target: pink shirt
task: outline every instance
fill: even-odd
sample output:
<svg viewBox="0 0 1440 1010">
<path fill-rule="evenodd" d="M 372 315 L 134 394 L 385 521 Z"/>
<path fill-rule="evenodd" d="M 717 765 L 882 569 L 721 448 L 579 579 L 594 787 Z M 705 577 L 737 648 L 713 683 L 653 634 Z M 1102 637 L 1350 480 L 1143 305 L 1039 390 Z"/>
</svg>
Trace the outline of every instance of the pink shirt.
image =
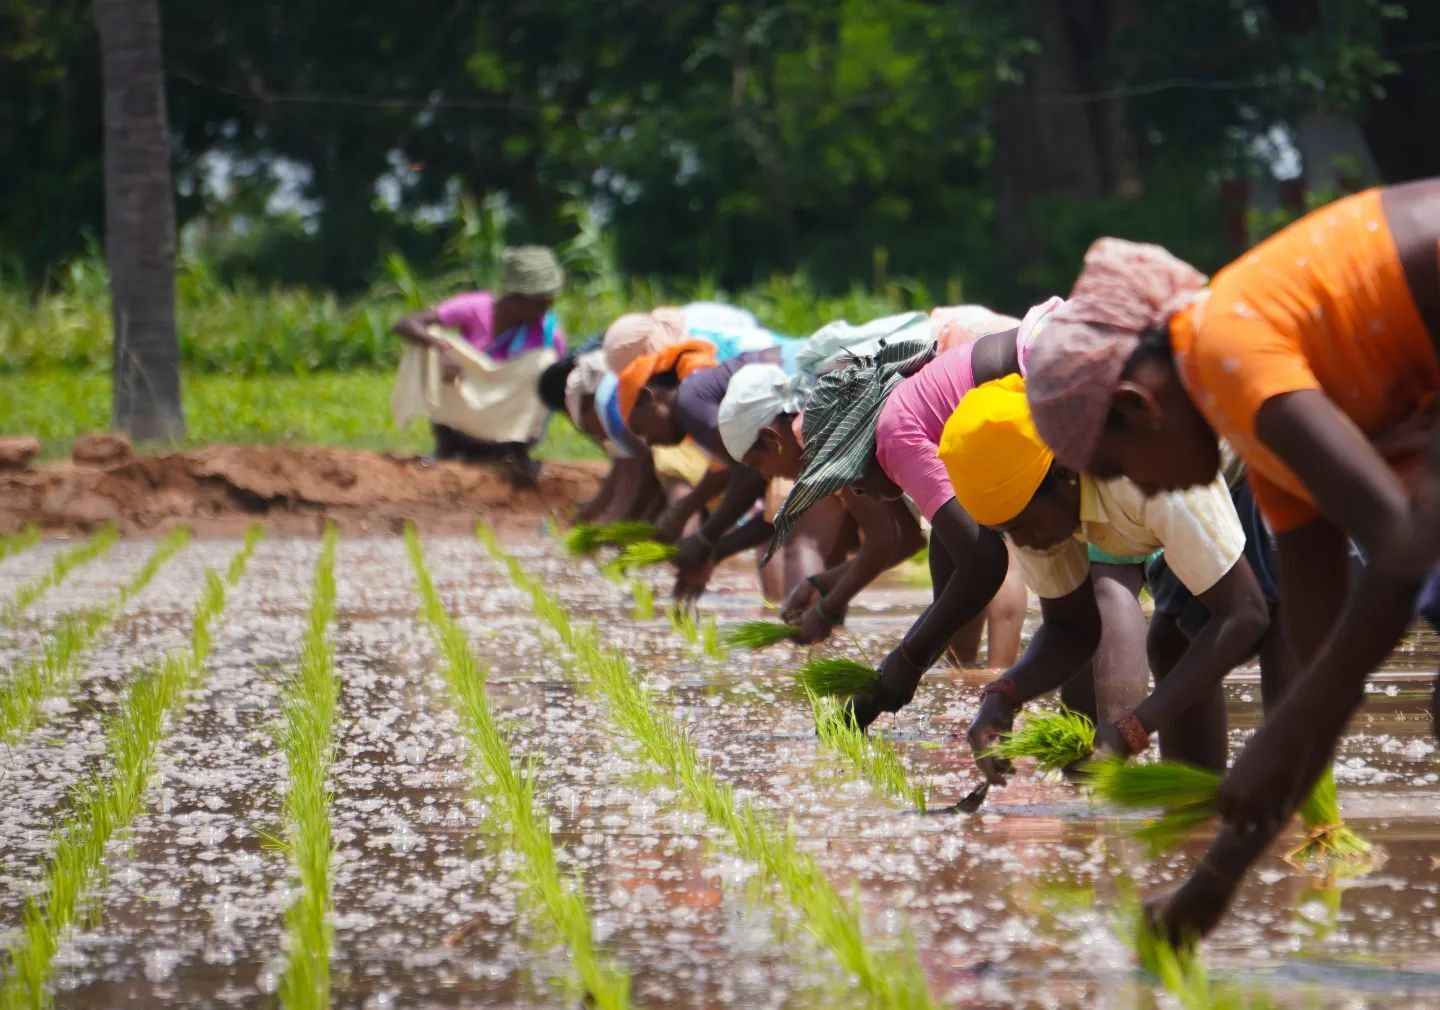
<svg viewBox="0 0 1440 1010">
<path fill-rule="evenodd" d="M 927 522 L 954 494 L 946 469 L 938 454 L 938 447 L 946 423 L 966 393 L 975 386 L 972 363 L 973 342 L 942 353 L 919 371 L 902 382 L 891 392 L 879 414 L 876 430 L 876 455 L 881 468 L 913 501 Z"/>
<path fill-rule="evenodd" d="M 490 292 L 479 291 L 457 295 L 436 306 L 436 314 L 442 325 L 458 330 L 468 343 L 495 360 L 503 360 L 530 351 L 552 346 L 562 356 L 565 352 L 565 338 L 552 313 L 547 313 L 543 320 L 523 328 L 517 327 L 504 334 L 493 334 L 495 298 Z"/>
</svg>

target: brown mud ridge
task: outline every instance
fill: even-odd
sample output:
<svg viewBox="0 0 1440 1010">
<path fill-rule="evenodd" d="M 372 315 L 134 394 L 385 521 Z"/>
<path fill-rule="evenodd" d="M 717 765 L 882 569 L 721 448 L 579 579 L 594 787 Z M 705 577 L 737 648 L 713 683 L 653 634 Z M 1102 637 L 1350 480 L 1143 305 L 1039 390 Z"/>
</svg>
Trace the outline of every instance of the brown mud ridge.
<svg viewBox="0 0 1440 1010">
<path fill-rule="evenodd" d="M 482 464 L 422 461 L 418 458 L 334 448 L 225 445 L 162 455 L 134 455 L 120 438 L 102 445 L 78 443 L 74 457 L 65 463 L 0 470 L 0 532 L 13 531 L 32 523 L 47 531 L 89 530 L 110 522 L 127 534 L 158 532 L 187 523 L 199 534 L 229 534 L 259 519 L 278 532 L 315 533 L 330 519 L 347 532 L 395 533 L 407 519 L 432 532 L 466 532 L 481 518 L 501 529 L 534 531 L 546 516 L 563 515 L 594 494 L 603 470 L 603 462 L 544 463 L 536 489 L 516 489 L 499 469 Z"/>
</svg>

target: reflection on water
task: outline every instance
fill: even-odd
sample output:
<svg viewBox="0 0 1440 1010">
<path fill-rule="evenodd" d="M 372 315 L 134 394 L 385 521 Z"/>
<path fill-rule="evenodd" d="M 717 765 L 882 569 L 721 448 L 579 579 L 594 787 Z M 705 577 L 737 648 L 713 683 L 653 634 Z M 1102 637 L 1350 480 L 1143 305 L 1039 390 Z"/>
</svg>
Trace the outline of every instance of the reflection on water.
<svg viewBox="0 0 1440 1010">
<path fill-rule="evenodd" d="M 1158 1005 L 1116 930 L 1115 907 L 1183 877 L 1204 840 L 1153 863 L 1125 833 L 1130 821 L 1094 807 L 1072 786 L 1021 774 L 973 816 L 917 817 L 881 797 L 821 750 L 789 678 L 805 652 L 790 645 L 709 661 L 684 644 L 663 620 L 632 622 L 627 591 L 538 541 L 515 549 L 578 618 L 594 620 L 686 728 L 719 777 L 792 829 L 843 893 L 856 893 L 872 944 L 914 943 L 935 993 L 956 1007 L 1146 1007 Z M 573 1006 L 552 980 L 567 969 L 514 877 L 515 858 L 471 772 L 416 604 L 399 539 L 342 542 L 336 655 L 343 686 L 341 733 L 332 783 L 336 827 L 334 1005 L 348 1007 Z M 825 1007 L 855 1003 L 828 956 L 766 883 L 670 791 L 649 778 L 642 756 L 611 732 L 602 707 L 570 683 L 564 655 L 538 631 L 527 604 L 468 538 L 426 544 L 436 584 L 492 671 L 491 697 L 519 759 L 529 760 L 566 870 L 579 872 L 603 947 L 633 972 L 635 1001 L 644 1007 Z M 206 683 L 174 726 L 144 816 L 109 852 L 95 919 L 61 949 L 57 1002 L 70 1007 L 268 1005 L 283 958 L 283 912 L 291 887 L 285 855 L 264 843 L 276 829 L 284 769 L 271 732 L 279 683 L 300 639 L 313 543 L 267 541 L 229 609 Z M 1261 989 L 1283 1007 L 1440 1006 L 1440 770 L 1426 706 L 1440 647 L 1429 633 L 1414 635 L 1377 680 L 1337 764 L 1342 801 L 1351 825 L 1386 851 L 1384 866 L 1358 880 L 1318 881 L 1271 857 L 1254 874 L 1231 917 L 1205 949 L 1213 976 Z M 908 710 L 878 724 L 940 806 L 963 797 L 979 780 L 959 737 L 974 711 L 984 671 L 933 671 Z M 835 650 L 878 660 L 928 595 L 898 579 L 861 597 Z M 726 567 L 704 606 L 725 622 L 754 616 L 760 608 L 748 569 Z M 1228 687 L 1236 747 L 1258 722 L 1259 691 L 1253 671 L 1238 671 Z M 193 601 L 194 579 L 161 580 L 145 605 L 171 615 Z M 73 746 L 47 739 L 56 767 L 87 768 L 96 758 L 90 734 Z M 32 832 L 26 845 L 0 834 L 0 863 L 40 867 Z M 18 899 L 4 902 L 0 929 L 18 925 Z M 91 692 L 96 716 L 114 698 Z M 35 797 L 49 817 L 54 789 Z M 221 558 L 227 545 L 200 545 Z"/>
</svg>

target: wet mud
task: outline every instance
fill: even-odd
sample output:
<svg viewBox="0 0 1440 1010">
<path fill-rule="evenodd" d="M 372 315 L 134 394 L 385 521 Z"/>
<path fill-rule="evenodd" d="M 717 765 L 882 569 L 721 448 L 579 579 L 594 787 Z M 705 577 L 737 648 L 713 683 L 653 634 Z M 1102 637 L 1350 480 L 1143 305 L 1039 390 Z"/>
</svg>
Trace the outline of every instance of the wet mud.
<svg viewBox="0 0 1440 1010">
<path fill-rule="evenodd" d="M 535 537 L 509 545 L 579 619 L 593 621 L 690 735 L 719 778 L 792 831 L 842 894 L 857 895 L 869 943 L 881 948 L 913 943 L 938 1000 L 960 1007 L 1173 1006 L 1139 973 L 1118 927 L 1125 901 L 1183 878 L 1204 840 L 1154 862 L 1126 833 L 1134 822 L 1091 804 L 1077 788 L 1023 771 L 973 815 L 917 816 L 878 793 L 820 746 L 790 677 L 807 652 L 790 645 L 711 660 L 683 642 L 663 619 L 632 621 L 628 591 Z M 516 876 L 517 858 L 467 757 L 399 537 L 342 537 L 334 656 L 342 688 L 331 782 L 335 833 L 333 1003 L 336 1007 L 567 1007 L 575 1001 L 553 982 L 568 965 Z M 610 725 L 604 705 L 575 685 L 566 654 L 472 537 L 426 537 L 427 560 L 441 596 L 490 670 L 489 695 L 518 763 L 528 763 L 565 871 L 579 874 L 603 951 L 631 972 L 634 1003 L 647 1007 L 824 1007 L 855 1004 L 858 998 L 793 910 L 699 816 L 650 775 L 643 757 Z M 171 722 L 141 818 L 110 846 L 84 925 L 63 944 L 54 986 L 58 1006 L 74 1008 L 272 1006 L 285 954 L 284 910 L 295 885 L 286 854 L 267 839 L 280 834 L 285 765 L 275 737 L 280 689 L 298 657 L 317 542 L 272 536 L 262 543 L 221 619 L 206 678 Z M 1386 853 L 1375 871 L 1350 880 L 1319 880 L 1282 860 L 1291 832 L 1250 878 L 1231 917 L 1204 948 L 1212 977 L 1254 988 L 1279 1007 L 1440 1007 L 1440 765 L 1427 710 L 1440 642 L 1418 631 L 1385 667 L 1342 748 L 1336 774 L 1347 822 Z M 6 752 L 0 803 L 0 944 L 14 938 L 24 897 L 36 886 L 68 788 L 100 767 L 103 723 L 136 667 L 183 643 L 206 565 L 223 566 L 239 541 L 201 540 L 182 551 L 83 660 L 83 676 L 42 727 Z M 956 801 L 980 781 L 961 738 L 988 672 L 935 670 L 906 711 L 876 724 L 938 807 Z M 4 669 L 31 653 L 65 608 L 105 599 L 142 563 L 150 544 L 126 539 L 108 557 L 79 570 L 0 637 Z M 832 651 L 877 661 L 928 594 L 897 579 L 862 596 Z M 725 623 L 757 616 L 760 605 L 748 567 L 726 566 L 703 606 Z M 1259 679 L 1252 668 L 1229 678 L 1233 754 L 1259 721 Z M 47 544 L 0 563 L 0 591 L 42 571 L 56 548 Z"/>
</svg>

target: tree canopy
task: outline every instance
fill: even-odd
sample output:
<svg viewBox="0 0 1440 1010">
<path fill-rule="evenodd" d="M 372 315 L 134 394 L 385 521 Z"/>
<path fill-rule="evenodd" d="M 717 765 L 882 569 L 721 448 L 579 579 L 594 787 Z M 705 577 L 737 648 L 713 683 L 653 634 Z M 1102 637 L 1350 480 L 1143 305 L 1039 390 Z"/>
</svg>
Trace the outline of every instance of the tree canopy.
<svg viewBox="0 0 1440 1010">
<path fill-rule="evenodd" d="M 462 201 L 505 200 L 516 240 L 558 241 L 574 232 L 573 206 L 598 207 L 624 270 L 660 276 L 705 276 L 731 287 L 798 270 L 832 289 L 897 276 L 920 278 L 935 297 L 980 299 L 1013 309 L 1032 296 L 1067 287 L 1086 242 L 1103 232 L 1164 242 L 1206 268 L 1220 265 L 1255 231 L 1257 211 L 1295 209 L 1332 189 L 1440 173 L 1440 33 L 1440 4 L 1370 0 L 1039 0 L 1024 4 L 994 0 L 698 0 L 694 2 L 545 0 L 422 0 L 403 6 L 371 0 L 217 0 L 209 5 L 160 0 L 179 218 L 192 242 L 223 255 L 227 270 L 345 290 L 364 285 L 392 249 L 425 262 Z M 0 264 L 32 281 L 95 242 L 102 224 L 99 52 L 88 4 L 75 0 L 3 0 L 0 28 Z"/>
</svg>

